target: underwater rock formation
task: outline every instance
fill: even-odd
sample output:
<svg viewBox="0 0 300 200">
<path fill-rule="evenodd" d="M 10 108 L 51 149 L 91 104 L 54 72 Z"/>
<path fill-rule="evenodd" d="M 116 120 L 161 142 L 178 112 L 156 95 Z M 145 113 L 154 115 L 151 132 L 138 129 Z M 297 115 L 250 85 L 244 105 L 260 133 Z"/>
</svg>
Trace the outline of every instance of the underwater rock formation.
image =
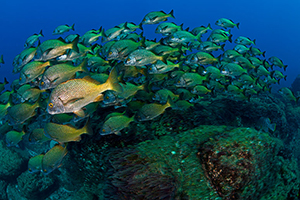
<svg viewBox="0 0 300 200">
<path fill-rule="evenodd" d="M 29 199 L 36 200 L 43 199 L 51 194 L 54 190 L 58 188 L 58 185 L 57 185 L 53 176 L 45 176 L 41 173 L 35 174 L 30 173 L 27 171 L 23 173 L 17 178 L 17 188 L 19 189 L 20 193 L 23 197 L 27 197 Z"/>
<path fill-rule="evenodd" d="M 266 133 L 259 132 L 250 128 L 238 128 L 222 126 L 202 126 L 183 133 L 174 137 L 168 136 L 164 136 L 157 140 L 143 142 L 133 148 L 121 149 L 117 149 L 110 154 L 111 159 L 110 183 L 105 192 L 117 199 L 215 199 L 221 197 L 224 199 L 260 199 L 267 195 L 272 196 L 273 187 L 277 187 L 277 185 L 286 185 L 282 190 L 277 192 L 277 198 L 286 198 L 289 192 L 298 188 L 295 172 L 294 170 L 289 171 L 290 177 L 283 175 L 283 170 L 287 170 L 282 157 L 277 155 L 283 145 L 281 141 L 271 137 Z M 295 167 L 295 163 L 290 163 L 288 168 L 292 169 Z"/>
<path fill-rule="evenodd" d="M 17 177 L 18 175 L 22 173 L 22 167 L 24 171 L 25 169 L 26 171 L 26 164 L 24 159 L 18 154 L 12 150 L 5 146 L 4 141 L 0 141 L 0 153 L 1 151 L 0 158 L 0 179 L 8 179 L 13 177 Z"/>
</svg>

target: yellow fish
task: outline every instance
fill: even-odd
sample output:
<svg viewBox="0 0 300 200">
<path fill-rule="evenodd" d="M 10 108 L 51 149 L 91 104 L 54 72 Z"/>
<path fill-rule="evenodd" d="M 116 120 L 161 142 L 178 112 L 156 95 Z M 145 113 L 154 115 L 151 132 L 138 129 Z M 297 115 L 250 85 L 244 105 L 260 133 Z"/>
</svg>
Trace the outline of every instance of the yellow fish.
<svg viewBox="0 0 300 200">
<path fill-rule="evenodd" d="M 8 147 L 13 146 L 17 146 L 18 144 L 22 139 L 25 134 L 25 132 L 24 131 L 18 132 L 13 130 L 6 133 L 6 143 Z"/>
<path fill-rule="evenodd" d="M 60 143 L 64 143 L 74 141 L 80 141 L 81 139 L 81 135 L 85 133 L 90 134 L 92 134 L 93 133 L 91 129 L 89 129 L 88 122 L 87 122 L 85 126 L 83 128 L 79 129 L 69 125 L 58 124 L 54 123 L 47 123 L 44 128 L 45 134 L 47 137 L 52 139 Z"/>
<path fill-rule="evenodd" d="M 146 104 L 138 111 L 137 115 L 137 119 L 140 121 L 144 121 L 151 120 L 158 116 L 164 112 L 166 108 L 170 107 L 174 104 L 173 103 L 170 97 L 168 97 L 168 100 L 166 104 L 162 105 L 163 104 L 154 103 L 150 104 Z"/>
<path fill-rule="evenodd" d="M 45 154 L 41 154 L 30 158 L 28 164 L 28 170 L 30 173 L 34 173 L 37 172 L 42 171 L 42 162 L 44 155 Z"/>
<path fill-rule="evenodd" d="M 79 116 L 84 116 L 84 112 L 83 112 L 82 108 L 90 103 L 104 100 L 103 99 L 103 92 L 109 90 L 113 90 L 118 92 L 122 92 L 122 88 L 119 83 L 117 79 L 117 72 L 115 68 L 113 68 L 106 82 L 102 84 L 88 76 L 80 79 L 72 79 L 61 84 L 54 88 L 50 95 L 49 103 L 47 109 L 49 114 L 69 113 L 73 112 Z"/>
<path fill-rule="evenodd" d="M 49 138 L 45 136 L 45 133 L 43 128 L 37 128 L 36 130 L 35 128 L 29 136 L 28 141 L 33 144 L 37 144 L 38 143 L 40 144 L 50 140 Z"/>
<path fill-rule="evenodd" d="M 28 119 L 36 114 L 34 110 L 38 107 L 40 107 L 40 103 L 39 100 L 34 103 L 34 104 L 31 104 L 27 102 L 19 104 L 17 104 L 9 108 L 7 112 L 7 116 L 9 121 L 9 125 L 15 125 L 20 124 L 24 122 Z"/>
<path fill-rule="evenodd" d="M 42 173 L 46 175 L 50 173 L 54 170 L 60 167 L 61 165 L 62 160 L 67 153 L 67 148 L 60 145 L 56 145 L 51 149 L 43 156 L 42 163 Z"/>
</svg>

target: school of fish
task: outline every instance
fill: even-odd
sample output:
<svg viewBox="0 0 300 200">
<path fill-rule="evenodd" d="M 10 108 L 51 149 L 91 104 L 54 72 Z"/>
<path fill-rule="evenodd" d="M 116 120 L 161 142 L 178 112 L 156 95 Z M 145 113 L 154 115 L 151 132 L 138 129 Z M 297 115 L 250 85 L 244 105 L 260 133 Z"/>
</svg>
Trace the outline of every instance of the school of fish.
<svg viewBox="0 0 300 200">
<path fill-rule="evenodd" d="M 138 123 L 153 119 L 164 113 L 166 109 L 183 110 L 191 108 L 204 98 L 210 98 L 221 95 L 243 101 L 248 101 L 261 93 L 270 92 L 272 84 L 277 84 L 282 79 L 287 79 L 282 71 L 288 66 L 275 56 L 265 59 L 265 52 L 255 47 L 256 41 L 244 36 L 234 37 L 231 33 L 233 28 L 238 29 L 240 24 L 225 18 L 218 19 L 215 23 L 216 28 L 212 28 L 211 24 L 195 27 L 191 30 L 188 28 L 169 21 L 175 19 L 173 9 L 169 14 L 162 11 L 149 12 L 139 23 L 126 22 L 106 30 L 102 26 L 99 30 L 92 29 L 82 35 L 70 34 L 63 38 L 52 39 L 41 41 L 44 37 L 42 31 L 29 37 L 25 43 L 25 49 L 14 58 L 12 71 L 19 74 L 19 79 L 11 83 L 11 91 L 4 91 L 7 80 L 0 84 L 0 116 L 3 125 L 15 127 L 6 134 L 6 142 L 8 146 L 17 146 L 27 134 L 30 143 L 43 143 L 50 140 L 58 142 L 48 152 L 33 157 L 29 160 L 28 167 L 30 172 L 40 172 L 47 174 L 58 168 L 67 152 L 67 143 L 71 142 L 80 141 L 82 134 L 100 134 L 104 137 L 110 134 L 122 134 L 122 130 L 129 126 L 131 122 Z M 97 123 L 102 125 L 101 129 L 96 131 L 89 119 L 100 113 L 102 109 L 108 107 L 111 111 L 104 120 Z M 26 127 L 39 115 L 49 116 L 45 125 L 28 133 Z M 63 34 L 75 30 L 74 25 L 60 25 L 53 31 L 53 35 Z M 157 39 L 149 40 L 143 30 L 143 26 L 154 26 Z M 288 88 L 281 88 L 280 93 L 293 102 L 298 100 Z M 86 125 L 79 127 L 78 123 L 84 120 Z M 231 43 L 235 44 L 234 48 L 225 48 Z M 0 64 L 4 64 L 3 56 L 0 57 Z M 122 108 L 122 112 L 115 112 L 117 108 Z"/>
</svg>

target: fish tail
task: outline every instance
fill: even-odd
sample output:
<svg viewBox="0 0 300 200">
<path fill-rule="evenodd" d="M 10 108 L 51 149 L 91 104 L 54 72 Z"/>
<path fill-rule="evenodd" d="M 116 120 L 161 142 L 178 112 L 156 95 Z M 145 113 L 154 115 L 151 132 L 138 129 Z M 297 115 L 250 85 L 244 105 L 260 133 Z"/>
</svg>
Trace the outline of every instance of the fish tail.
<svg viewBox="0 0 300 200">
<path fill-rule="evenodd" d="M 284 65 L 283 69 L 284 67 L 284 70 L 285 72 L 288 65 Z"/>
<path fill-rule="evenodd" d="M 275 72 L 276 71 L 274 71 L 270 72 L 271 79 L 272 78 L 274 78 L 274 76 L 273 76 Z M 272 68 L 272 70 L 273 70 L 273 69 Z"/>
<path fill-rule="evenodd" d="M 256 45 L 256 39 L 254 39 L 253 42 L 254 45 Z"/>
<path fill-rule="evenodd" d="M 44 36 L 42 32 L 42 30 L 40 30 L 39 35 L 41 35 L 43 38 Z"/>
<path fill-rule="evenodd" d="M 271 123 L 269 128 L 273 133 L 275 131 L 276 127 L 276 123 L 273 123 L 272 125 Z"/>
<path fill-rule="evenodd" d="M 88 62 L 86 58 L 85 58 L 81 64 L 79 65 L 80 69 L 79 71 L 88 72 L 90 71 L 87 69 L 87 62 Z"/>
<path fill-rule="evenodd" d="M 236 25 L 239 30 L 239 27 L 240 23 L 237 23 Z"/>
<path fill-rule="evenodd" d="M 128 124 L 135 120 L 135 114 L 129 119 L 129 123 Z"/>
<path fill-rule="evenodd" d="M 180 30 L 183 30 L 183 25 L 185 24 L 181 23 L 183 24 L 179 25 L 180 26 Z"/>
<path fill-rule="evenodd" d="M 108 78 L 106 82 L 108 88 L 113 90 L 119 93 L 121 93 L 123 91 L 122 87 L 119 82 L 118 80 L 118 76 L 117 69 L 114 67 L 111 71 Z"/>
<path fill-rule="evenodd" d="M 3 55 L 1 55 L 0 62 L 0 63 L 5 64 L 4 60 L 3 59 Z"/>
<path fill-rule="evenodd" d="M 266 51 L 264 51 L 263 53 L 262 51 L 262 56 L 265 57 L 265 55 Z"/>
<path fill-rule="evenodd" d="M 174 15 L 174 11 L 172 9 L 169 14 L 171 17 L 175 19 Z"/>
<path fill-rule="evenodd" d="M 225 44 L 222 44 L 220 47 L 221 50 L 224 51 L 225 51 L 224 48 Z"/>
<path fill-rule="evenodd" d="M 104 28 L 102 28 L 102 25 L 99 29 L 100 35 L 103 37 L 107 37 L 105 34 Z"/>
<path fill-rule="evenodd" d="M 167 101 L 166 105 L 165 103 L 166 108 L 170 107 L 174 107 L 175 104 L 174 103 L 171 97 L 172 96 L 168 96 Z"/>
<path fill-rule="evenodd" d="M 201 42 L 201 38 L 202 34 L 200 31 L 196 36 L 196 39 Z"/>
<path fill-rule="evenodd" d="M 71 27 L 72 30 L 75 31 L 74 26 L 75 26 L 75 22 Z"/>
<path fill-rule="evenodd" d="M 139 29 L 141 29 L 143 32 L 142 22 L 138 25 Z"/>
<path fill-rule="evenodd" d="M 41 107 L 42 105 L 41 98 L 41 94 L 33 105 L 35 108 Z"/>
<path fill-rule="evenodd" d="M 166 64 L 167 64 L 167 59 L 169 55 L 167 53 L 166 55 L 160 56 L 159 55 L 159 60 L 160 60 Z"/>
<path fill-rule="evenodd" d="M 75 52 L 79 53 L 78 43 L 79 39 L 79 36 L 77 36 L 73 41 L 71 44 L 72 44 L 72 48 Z"/>
<path fill-rule="evenodd" d="M 90 125 L 89 120 L 91 119 L 88 119 L 85 124 L 83 128 L 82 129 L 82 133 L 85 133 L 89 135 L 93 135 L 93 130 Z"/>
<path fill-rule="evenodd" d="M 232 42 L 232 36 L 231 34 L 228 38 L 228 40 L 231 44 Z"/>
<path fill-rule="evenodd" d="M 142 36 L 141 40 L 139 41 L 139 45 L 142 47 L 146 47 L 145 42 L 145 37 Z"/>
<path fill-rule="evenodd" d="M 212 30 L 210 22 L 207 27 L 208 30 Z"/>
<path fill-rule="evenodd" d="M 5 76 L 4 78 L 4 83 L 5 85 L 9 83 L 6 78 Z"/>
</svg>

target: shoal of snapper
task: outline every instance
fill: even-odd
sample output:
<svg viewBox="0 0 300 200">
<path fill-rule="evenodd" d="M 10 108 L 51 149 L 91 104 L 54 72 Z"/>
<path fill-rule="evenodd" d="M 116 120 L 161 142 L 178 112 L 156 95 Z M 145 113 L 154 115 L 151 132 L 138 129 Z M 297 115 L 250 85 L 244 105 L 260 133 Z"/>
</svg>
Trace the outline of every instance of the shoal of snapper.
<svg viewBox="0 0 300 200">
<path fill-rule="evenodd" d="M 215 24 L 220 27 L 215 29 L 209 24 L 205 26 L 200 25 L 191 30 L 173 22 L 166 22 L 175 18 L 173 10 L 168 14 L 162 11 L 149 12 L 138 24 L 126 22 L 106 30 L 101 26 L 98 30 L 93 29 L 88 31 L 83 35 L 71 34 L 63 38 L 52 39 L 41 42 L 44 37 L 42 31 L 27 38 L 25 45 L 26 49 L 16 56 L 13 63 L 13 73 L 20 73 L 20 78 L 12 83 L 13 90 L 9 92 L 3 92 L 7 81 L 0 84 L 2 90 L 0 109 L 0 116 L 3 122 L 7 121 L 10 126 L 18 126 L 19 131 L 13 130 L 6 133 L 6 140 L 8 145 L 15 146 L 24 141 L 22 136 L 29 134 L 29 143 L 46 144 L 50 139 L 60 143 L 44 154 L 37 155 L 29 160 L 28 167 L 30 172 L 41 172 L 47 175 L 60 166 L 68 148 L 61 145 L 70 142 L 77 142 L 81 140 L 81 135 L 86 133 L 91 135 L 93 130 L 103 136 L 111 134 L 119 134 L 132 123 L 141 123 L 158 117 L 168 109 L 181 110 L 192 109 L 194 104 L 201 102 L 203 97 L 211 97 L 220 94 L 226 95 L 237 100 L 247 100 L 271 89 L 271 85 L 287 77 L 280 71 L 288 66 L 275 56 L 265 59 L 265 52 L 255 47 L 256 41 L 243 36 L 232 39 L 231 28 L 239 28 L 239 24 L 225 18 L 218 19 Z M 44 115 L 48 117 L 43 126 L 28 133 L 19 129 L 24 130 L 35 119 Z M 152 26 L 156 28 L 154 32 L 162 35 L 161 41 L 150 40 L 145 37 L 144 26 Z M 52 34 L 64 34 L 74 29 L 74 25 L 59 25 Z M 282 88 L 279 92 L 289 100 L 294 101 L 299 99 L 287 88 Z M 108 115 L 104 121 L 95 121 L 99 113 Z M 236 45 L 233 49 L 226 48 L 233 40 Z M 102 113 L 103 107 L 108 107 L 111 114 Z M 121 108 L 125 112 L 114 114 L 115 108 Z M 88 121 L 82 128 L 78 125 L 83 119 Z M 3 56 L 0 57 L 0 64 L 4 64 Z M 95 124 L 101 127 L 95 130 Z M 274 66 L 280 69 L 274 70 Z"/>
</svg>

